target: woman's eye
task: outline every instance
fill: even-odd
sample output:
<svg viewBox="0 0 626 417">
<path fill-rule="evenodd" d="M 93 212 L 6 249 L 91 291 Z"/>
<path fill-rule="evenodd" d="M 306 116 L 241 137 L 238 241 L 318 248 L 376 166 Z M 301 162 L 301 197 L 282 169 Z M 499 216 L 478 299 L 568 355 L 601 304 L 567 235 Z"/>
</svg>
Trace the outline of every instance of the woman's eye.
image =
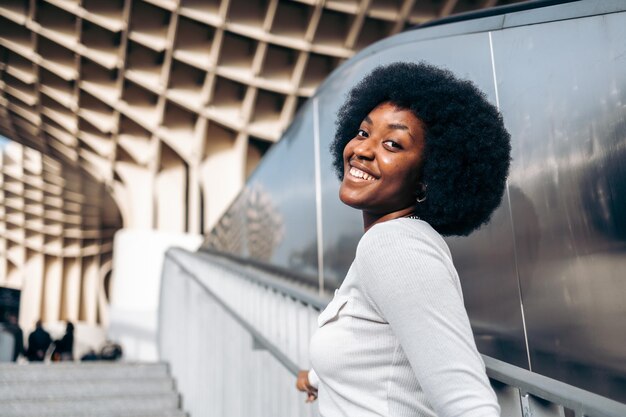
<svg viewBox="0 0 626 417">
<path fill-rule="evenodd" d="M 358 129 L 357 134 L 358 137 L 362 137 L 367 138 L 369 136 L 367 132 L 362 129 Z"/>
<path fill-rule="evenodd" d="M 392 140 L 387 140 L 383 142 L 387 147 L 394 149 L 402 149 L 402 147 L 396 142 Z"/>
</svg>

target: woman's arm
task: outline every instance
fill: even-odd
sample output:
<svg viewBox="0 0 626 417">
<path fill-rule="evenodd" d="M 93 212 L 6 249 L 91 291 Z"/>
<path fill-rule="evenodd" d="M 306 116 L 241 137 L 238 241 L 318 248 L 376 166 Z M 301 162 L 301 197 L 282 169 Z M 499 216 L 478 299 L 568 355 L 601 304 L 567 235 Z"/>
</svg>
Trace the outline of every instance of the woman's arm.
<svg viewBox="0 0 626 417">
<path fill-rule="evenodd" d="M 417 379 L 439 417 L 499 417 L 499 407 L 485 372 L 484 364 L 476 348 L 468 318 L 448 251 L 434 231 L 426 226 L 408 228 L 399 221 L 375 226 L 365 234 L 357 252 L 357 271 L 363 282 L 365 292 L 381 315 L 390 325 L 409 361 Z"/>
</svg>

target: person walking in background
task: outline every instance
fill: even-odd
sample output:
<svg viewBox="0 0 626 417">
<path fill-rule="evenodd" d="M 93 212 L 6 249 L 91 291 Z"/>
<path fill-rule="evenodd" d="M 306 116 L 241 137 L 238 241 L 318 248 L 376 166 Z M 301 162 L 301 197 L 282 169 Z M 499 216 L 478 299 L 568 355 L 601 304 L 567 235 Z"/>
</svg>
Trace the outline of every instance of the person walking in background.
<svg viewBox="0 0 626 417">
<path fill-rule="evenodd" d="M 11 360 L 16 363 L 18 357 L 24 353 L 23 336 L 23 332 L 21 328 L 18 323 L 17 316 L 13 313 L 6 313 L 6 323 L 4 323 L 4 330 L 9 333 L 14 337 L 14 345 L 13 354 Z"/>
<path fill-rule="evenodd" d="M 66 332 L 63 337 L 59 340 L 55 341 L 55 348 L 52 355 L 52 361 L 73 361 L 74 325 L 68 321 L 66 327 Z"/>
<path fill-rule="evenodd" d="M 50 335 L 42 326 L 42 321 L 38 320 L 36 323 L 36 329 L 29 335 L 28 342 L 28 346 L 26 354 L 28 360 L 32 362 L 37 361 L 43 361 L 47 351 L 52 342 Z"/>
</svg>

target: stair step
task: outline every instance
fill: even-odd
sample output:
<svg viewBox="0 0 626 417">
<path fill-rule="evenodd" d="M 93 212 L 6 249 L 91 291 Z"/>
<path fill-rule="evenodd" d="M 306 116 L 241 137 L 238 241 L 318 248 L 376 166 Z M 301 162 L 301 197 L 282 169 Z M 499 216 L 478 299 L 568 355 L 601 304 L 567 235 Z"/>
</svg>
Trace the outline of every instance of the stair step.
<svg viewBox="0 0 626 417">
<path fill-rule="evenodd" d="M 74 399 L 84 397 L 100 397 L 122 395 L 136 395 L 165 394 L 173 392 L 175 388 L 173 380 L 168 377 L 159 377 L 161 378 L 118 380 L 86 380 L 79 383 L 72 381 L 59 381 L 35 382 L 31 381 L 9 382 L 0 382 L 0 406 L 6 400 L 66 399 Z"/>
<path fill-rule="evenodd" d="M 58 414 L 40 414 L 38 413 L 29 415 L 25 414 L 8 414 L 6 417 L 189 417 L 183 410 L 168 410 L 153 413 L 139 412 L 122 412 L 118 411 L 108 412 L 110 411 L 100 412 L 82 411 L 84 412 L 65 414 L 66 413 Z M 5 417 L 5 414 L 1 415 Z"/>
<path fill-rule="evenodd" d="M 89 398 L 77 398 L 70 401 L 63 399 L 51 399 L 31 401 L 11 400 L 0 402 L 3 417 L 65 417 L 69 416 L 82 417 L 99 416 L 97 417 L 112 416 L 136 417 L 143 416 L 161 416 L 170 414 L 175 415 L 178 410 L 180 402 L 178 394 L 170 392 L 166 394 L 148 395 L 120 396 Z"/>
<path fill-rule="evenodd" d="M 150 364 L 146 363 L 121 363 L 99 362 L 79 363 L 60 363 L 19 365 L 13 364 L 0 364 L 0 382 L 10 382 L 31 381 L 35 382 L 56 381 L 99 380 L 106 380 L 119 379 L 123 380 L 134 379 L 159 378 L 168 376 L 167 364 L 163 363 Z"/>
</svg>

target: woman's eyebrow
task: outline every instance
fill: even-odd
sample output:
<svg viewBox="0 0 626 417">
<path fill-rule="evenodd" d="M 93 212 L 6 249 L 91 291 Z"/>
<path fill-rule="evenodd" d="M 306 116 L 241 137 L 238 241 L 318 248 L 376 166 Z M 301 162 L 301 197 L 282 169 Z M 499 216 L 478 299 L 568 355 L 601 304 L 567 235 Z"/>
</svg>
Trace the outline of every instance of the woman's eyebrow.
<svg viewBox="0 0 626 417">
<path fill-rule="evenodd" d="M 411 132 L 407 126 L 403 124 L 397 123 L 390 123 L 392 124 L 388 124 L 388 128 L 395 130 L 402 130 L 406 131 L 413 140 L 415 139 L 411 133 Z"/>
<path fill-rule="evenodd" d="M 392 123 L 387 126 L 391 129 L 406 130 L 408 131 L 409 130 L 408 126 L 401 124 Z"/>
<path fill-rule="evenodd" d="M 409 129 L 406 125 L 399 123 L 390 123 L 392 124 L 388 124 L 388 128 L 394 130 L 404 130 L 408 132 L 409 135 L 413 140 L 414 138 Z M 366 116 L 362 121 L 368 124 L 372 126 L 373 122 L 369 116 Z"/>
</svg>

